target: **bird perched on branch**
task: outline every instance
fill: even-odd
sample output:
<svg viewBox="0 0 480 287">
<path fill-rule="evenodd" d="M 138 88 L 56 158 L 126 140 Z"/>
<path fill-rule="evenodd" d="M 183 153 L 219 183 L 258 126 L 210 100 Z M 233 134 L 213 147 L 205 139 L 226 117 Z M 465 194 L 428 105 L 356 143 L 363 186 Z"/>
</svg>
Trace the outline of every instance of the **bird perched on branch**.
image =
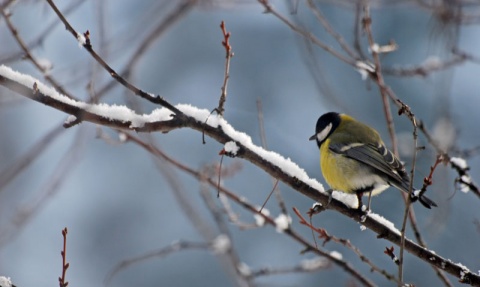
<svg viewBox="0 0 480 287">
<path fill-rule="evenodd" d="M 330 188 L 347 193 L 356 194 L 359 202 L 358 208 L 362 208 L 361 199 L 364 194 L 369 194 L 369 199 L 367 209 L 370 210 L 371 196 L 378 194 L 390 186 L 394 186 L 398 189 L 411 195 L 412 201 L 419 200 L 422 205 L 429 209 L 437 204 L 424 195 L 416 192 L 409 193 L 410 185 L 410 180 L 402 163 L 391 151 L 387 149 L 378 132 L 374 129 L 345 114 L 341 114 L 334 112 L 329 112 L 319 118 L 316 125 L 315 133 L 309 140 L 315 140 L 320 150 L 320 164 L 322 173 Z"/>
</svg>

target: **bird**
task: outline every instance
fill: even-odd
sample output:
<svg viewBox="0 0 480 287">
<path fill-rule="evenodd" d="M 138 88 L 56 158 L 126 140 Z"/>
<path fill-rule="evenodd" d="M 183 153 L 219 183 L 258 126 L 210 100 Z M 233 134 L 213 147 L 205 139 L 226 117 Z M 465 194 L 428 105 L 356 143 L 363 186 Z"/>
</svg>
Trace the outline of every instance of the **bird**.
<svg viewBox="0 0 480 287">
<path fill-rule="evenodd" d="M 346 114 L 342 114 L 335 112 L 329 112 L 320 116 L 316 124 L 315 134 L 309 138 L 310 141 L 315 140 L 320 151 L 320 163 L 321 171 L 325 180 L 331 189 L 350 194 L 357 194 L 358 208 L 362 209 L 362 195 L 369 194 L 367 210 L 370 210 L 371 196 L 376 195 L 391 186 L 409 194 L 410 186 L 410 179 L 402 163 L 385 145 L 379 134 L 376 130 Z M 412 201 L 419 200 L 422 205 L 429 209 L 438 206 L 435 202 L 421 193 L 419 194 L 412 192 L 411 197 Z"/>
</svg>

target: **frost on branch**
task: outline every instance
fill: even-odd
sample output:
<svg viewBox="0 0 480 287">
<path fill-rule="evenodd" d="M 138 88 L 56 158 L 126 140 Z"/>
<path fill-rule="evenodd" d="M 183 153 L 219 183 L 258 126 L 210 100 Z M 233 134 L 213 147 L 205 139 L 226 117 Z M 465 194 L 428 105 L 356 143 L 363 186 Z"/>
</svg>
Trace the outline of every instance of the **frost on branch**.
<svg viewBox="0 0 480 287">
<path fill-rule="evenodd" d="M 225 152 L 228 153 L 232 154 L 234 156 L 236 155 L 239 149 L 235 142 L 231 141 L 230 141 L 226 143 L 224 147 Z"/>
<path fill-rule="evenodd" d="M 276 226 L 276 231 L 280 233 L 281 233 L 288 229 L 292 221 L 292 218 L 288 215 L 282 213 L 277 217 L 276 217 L 274 221 Z"/>
<path fill-rule="evenodd" d="M 462 192 L 466 193 L 470 191 L 472 187 L 475 187 L 472 180 L 470 175 L 467 172 L 470 168 L 467 163 L 465 159 L 457 157 L 451 157 L 450 159 L 450 163 L 452 167 L 456 170 L 459 176 L 457 177 L 455 181 L 459 184 L 459 188 Z"/>
<path fill-rule="evenodd" d="M 212 243 L 212 248 L 214 253 L 219 254 L 223 254 L 227 252 L 231 247 L 231 243 L 230 239 L 227 235 L 223 234 L 221 234 L 215 238 Z"/>
<path fill-rule="evenodd" d="M 15 285 L 13 285 L 11 280 L 10 277 L 0 276 L 0 287 L 15 287 Z"/>
</svg>

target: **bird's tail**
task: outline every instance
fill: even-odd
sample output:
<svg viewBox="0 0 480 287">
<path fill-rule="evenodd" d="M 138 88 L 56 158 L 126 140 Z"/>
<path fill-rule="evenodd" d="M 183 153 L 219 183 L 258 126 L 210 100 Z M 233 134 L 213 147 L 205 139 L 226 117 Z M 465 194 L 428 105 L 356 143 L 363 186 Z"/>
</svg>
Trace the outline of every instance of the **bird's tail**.
<svg viewBox="0 0 480 287">
<path fill-rule="evenodd" d="M 418 197 L 418 199 L 422 205 L 429 209 L 431 209 L 432 206 L 437 207 L 437 204 L 432 200 L 426 196 L 424 195 L 420 195 L 420 197 Z"/>
<path fill-rule="evenodd" d="M 433 207 L 437 207 L 437 204 L 432 200 L 426 196 L 425 196 L 421 190 L 417 190 L 414 188 L 412 193 L 411 194 L 411 201 L 414 202 L 418 200 L 425 207 L 429 209 Z M 409 184 L 408 180 L 404 180 L 398 185 L 392 184 L 396 187 L 405 192 L 408 194 L 409 192 Z"/>
</svg>

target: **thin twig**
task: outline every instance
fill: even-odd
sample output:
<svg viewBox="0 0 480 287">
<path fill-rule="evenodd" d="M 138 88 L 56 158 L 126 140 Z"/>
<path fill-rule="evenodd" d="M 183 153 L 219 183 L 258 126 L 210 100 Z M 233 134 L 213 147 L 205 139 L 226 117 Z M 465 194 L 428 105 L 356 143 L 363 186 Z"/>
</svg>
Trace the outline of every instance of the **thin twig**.
<svg viewBox="0 0 480 287">
<path fill-rule="evenodd" d="M 8 9 L 10 5 L 11 5 L 17 0 L 6 0 L 6 1 L 0 4 L 0 8 L 1 10 Z"/>
<path fill-rule="evenodd" d="M 218 169 L 218 180 L 217 193 L 217 197 L 221 196 L 220 195 L 220 191 L 221 177 L 222 165 L 224 157 L 224 154 L 221 154 L 221 157 Z"/>
<path fill-rule="evenodd" d="M 418 128 L 420 129 L 425 136 L 430 145 L 432 145 L 435 149 L 438 154 L 441 154 L 446 162 L 450 162 L 451 157 L 439 144 L 431 135 L 423 123 L 424 122 L 419 122 Z M 480 198 L 480 187 L 476 184 L 473 182 L 469 182 L 464 184 L 468 185 L 469 189 L 478 197 Z M 455 166 L 455 164 L 451 164 L 452 168 L 459 174 L 458 178 L 460 178 L 464 175 L 467 175 L 467 171 L 462 168 Z M 469 174 L 468 177 L 470 177 Z"/>
<path fill-rule="evenodd" d="M 362 21 L 361 20 L 363 17 L 363 2 L 361 1 L 356 1 L 355 6 L 355 22 L 353 32 L 354 37 L 354 41 L 353 46 L 362 59 L 366 59 L 367 58 L 364 52 L 363 51 L 361 43 L 361 37 L 363 30 L 363 26 L 361 25 Z"/>
<path fill-rule="evenodd" d="M 9 184 L 13 180 L 16 178 L 39 157 L 44 154 L 43 153 L 58 137 L 64 133 L 65 129 L 60 125 L 56 125 L 54 128 L 47 132 L 36 142 L 32 145 L 28 151 L 24 154 L 13 164 L 0 172 L 0 193 L 5 190 L 5 186 Z"/>
<path fill-rule="evenodd" d="M 216 224 L 221 233 L 219 236 L 223 236 L 227 240 L 230 242 L 228 248 L 221 253 L 217 254 L 227 264 L 222 264 L 223 267 L 227 269 L 232 276 L 237 279 L 238 286 L 252 286 L 251 282 L 252 278 L 248 276 L 245 276 L 239 272 L 236 271 L 241 262 L 240 257 L 238 253 L 232 245 L 231 240 L 232 236 L 227 223 L 224 219 L 222 210 L 217 206 L 211 195 L 209 188 L 208 189 L 209 182 L 205 180 L 208 176 L 201 171 L 203 174 L 200 180 L 201 182 L 201 189 L 200 194 L 206 205 L 208 209 L 211 213 Z"/>
<path fill-rule="evenodd" d="M 405 77 L 416 77 L 414 76 L 426 77 L 435 72 L 440 72 L 454 67 L 464 63 L 470 58 L 464 54 L 454 54 L 454 57 L 445 61 L 441 61 L 440 59 L 428 59 L 421 64 L 414 67 L 402 68 L 397 67 L 383 68 L 383 73 L 387 75 L 391 75 Z"/>
<path fill-rule="evenodd" d="M 170 27 L 189 12 L 194 6 L 197 2 L 194 0 L 186 0 L 178 5 L 172 12 L 159 23 L 153 29 L 150 33 L 145 36 L 142 42 L 132 53 L 131 58 L 127 60 L 125 65 L 119 74 L 123 77 L 130 78 L 134 70 L 142 58 L 142 57 L 146 55 L 148 50 L 164 33 Z M 96 93 L 98 99 L 100 95 L 105 94 L 115 86 L 116 81 L 110 81 L 99 89 Z"/>
<path fill-rule="evenodd" d="M 309 266 L 308 260 L 305 260 L 296 265 L 292 266 L 284 267 L 269 267 L 271 266 L 260 268 L 257 270 L 251 270 L 251 277 L 256 277 L 277 275 L 286 274 L 292 273 L 297 274 L 302 272 L 305 273 L 319 272 L 319 270 L 325 270 L 331 268 L 332 264 L 328 259 L 320 258 L 315 258 L 310 261 L 313 261 L 312 266 Z"/>
<path fill-rule="evenodd" d="M 166 183 L 170 186 L 171 192 L 181 210 L 181 212 L 190 222 L 190 224 L 205 241 L 210 241 L 215 238 L 216 230 L 210 223 L 200 209 L 201 207 L 194 201 L 192 201 L 190 190 L 185 187 L 182 179 L 176 172 L 177 169 L 172 166 L 170 162 L 164 160 L 158 157 L 152 156 L 155 165 L 165 180 Z M 158 150 L 160 149 L 159 145 L 155 142 L 154 134 L 148 134 L 144 142 L 148 145 Z M 120 134 L 124 134 L 123 132 L 116 130 Z"/>
<path fill-rule="evenodd" d="M 44 28 L 42 32 L 39 32 L 35 39 L 31 41 L 26 45 L 30 51 L 42 45 L 49 34 L 55 31 L 55 27 L 58 25 L 58 21 L 54 20 Z M 24 52 L 18 51 L 6 56 L 0 57 L 0 63 L 6 64 L 20 59 L 24 57 Z M 78 0 L 71 3 L 64 9 L 64 14 L 67 15 L 75 11 L 86 0 Z M 10 0 L 3 3 L 8 5 L 8 2 L 14 2 L 17 0 Z M 0 8 L 2 10 L 6 9 L 5 5 L 1 5 Z"/>
<path fill-rule="evenodd" d="M 90 54 L 109 74 L 113 78 L 125 87 L 136 95 L 151 102 L 165 107 L 174 112 L 176 117 L 180 117 L 183 116 L 183 113 L 160 96 L 155 96 L 151 94 L 145 92 L 141 90 L 132 84 L 122 77 L 101 58 L 95 51 L 92 46 L 90 39 L 90 32 L 87 30 L 83 35 L 78 33 L 71 25 L 53 2 L 53 0 L 47 0 L 48 3 L 60 19 L 64 24 L 66 28 L 74 37 Z M 82 41 L 83 38 L 86 41 Z"/>
<path fill-rule="evenodd" d="M 258 0 L 259 3 L 262 4 L 265 9 L 265 13 L 270 13 L 276 17 L 285 24 L 291 29 L 295 32 L 312 41 L 313 43 L 329 53 L 340 60 L 352 66 L 355 66 L 356 62 L 355 60 L 340 53 L 332 47 L 328 45 L 321 41 L 310 32 L 296 25 L 287 18 L 280 13 L 270 4 L 268 0 Z"/>
<path fill-rule="evenodd" d="M 61 277 L 57 278 L 59 279 L 59 286 L 62 287 L 66 287 L 68 286 L 68 282 L 66 280 L 66 272 L 69 267 L 69 263 L 66 260 L 66 254 L 67 234 L 67 227 L 66 227 L 62 230 L 63 242 L 63 248 L 61 252 L 62 260 L 62 273 Z"/>
<path fill-rule="evenodd" d="M 46 182 L 40 187 L 37 197 L 32 199 L 27 203 L 22 206 L 17 207 L 15 213 L 12 217 L 12 221 L 16 229 L 8 234 L 6 232 L 2 232 L 0 240 L 0 246 L 1 246 L 14 239 L 27 224 L 42 208 L 46 206 L 46 203 L 62 190 L 62 183 L 66 181 L 73 170 L 80 162 L 82 158 L 81 156 L 84 151 L 85 142 L 86 140 L 84 128 L 80 128 L 76 133 L 72 143 L 64 153 L 52 172 L 47 178 Z"/>
<path fill-rule="evenodd" d="M 279 180 L 277 178 L 271 177 L 272 184 L 273 188 L 261 208 L 260 211 L 262 210 L 268 201 L 272 193 L 275 193 L 275 195 L 281 211 L 283 214 L 287 214 L 288 212 L 285 201 L 282 196 L 279 187 L 278 189 L 278 184 Z M 257 110 L 257 115 L 262 146 L 264 149 L 268 149 L 266 133 L 264 125 L 264 118 L 263 114 L 262 101 L 258 98 L 256 102 Z"/>
<path fill-rule="evenodd" d="M 430 167 L 430 172 L 428 176 L 424 178 L 422 187 L 419 194 L 419 197 L 425 193 L 428 187 L 429 186 L 433 184 L 433 175 L 435 171 L 439 164 L 445 161 L 444 156 L 442 155 L 438 155 L 436 160 L 433 166 Z"/>
<path fill-rule="evenodd" d="M 317 19 L 328 33 L 335 39 L 340 46 L 350 57 L 354 59 L 358 59 L 359 57 L 350 47 L 346 42 L 344 38 L 338 33 L 335 30 L 330 24 L 321 11 L 315 4 L 313 0 L 308 0 L 308 4 L 310 8 L 314 14 Z"/>
<path fill-rule="evenodd" d="M 41 65 L 39 61 L 34 57 L 25 43 L 18 33 L 18 31 L 10 20 L 10 16 L 4 10 L 0 10 L 0 12 L 4 18 L 9 29 L 9 30 L 24 53 L 26 58 L 31 61 L 36 68 L 40 71 L 45 79 L 58 91 L 68 97 L 72 99 L 77 99 L 74 97 L 63 88 L 61 84 L 60 84 L 48 74 L 49 72 L 46 67 Z"/>
<path fill-rule="evenodd" d="M 165 247 L 158 250 L 148 252 L 144 254 L 122 261 L 112 268 L 112 269 L 104 279 L 105 285 L 109 285 L 114 276 L 119 272 L 137 263 L 141 262 L 155 258 L 162 258 L 167 256 L 173 253 L 179 252 L 187 250 L 208 250 L 212 244 L 205 242 L 176 241 L 169 245 Z"/>
<path fill-rule="evenodd" d="M 406 228 L 409 212 L 410 214 L 410 208 L 412 200 L 413 186 L 415 171 L 416 162 L 418 149 L 418 141 L 417 126 L 414 120 L 413 123 L 413 137 L 414 151 L 412 161 L 412 165 L 410 173 L 409 191 L 406 203 L 405 208 L 401 229 L 400 257 L 398 267 L 398 273 L 399 281 L 403 283 L 404 254 L 405 246 Z M 403 286 L 399 282 L 399 287 Z"/>
<path fill-rule="evenodd" d="M 271 191 L 260 208 L 259 211 L 260 212 L 262 212 L 263 209 L 269 200 L 271 196 L 275 191 L 277 189 L 278 181 L 279 180 L 276 180 L 273 187 Z"/>
<path fill-rule="evenodd" d="M 385 270 L 377 266 L 361 252 L 359 248 L 354 245 L 347 239 L 337 237 L 329 234 L 326 229 L 315 227 L 305 219 L 297 208 L 293 207 L 293 210 L 299 219 L 299 223 L 306 226 L 314 232 L 317 233 L 319 238 L 324 240 L 322 246 L 325 246 L 326 242 L 332 241 L 341 244 L 354 252 L 358 256 L 361 261 L 365 263 L 369 266 L 371 271 L 375 271 L 379 273 L 384 276 L 388 280 L 393 281 L 399 283 L 393 274 L 391 274 Z"/>
<path fill-rule="evenodd" d="M 223 116 L 225 110 L 224 107 L 225 101 L 226 103 L 227 93 L 228 81 L 230 77 L 230 64 L 231 58 L 235 55 L 232 51 L 232 47 L 229 41 L 231 33 L 226 31 L 225 23 L 223 20 L 220 25 L 224 39 L 222 41 L 222 46 L 224 47 L 226 54 L 225 66 L 223 84 L 221 88 L 221 93 L 218 106 L 216 109 L 219 115 Z"/>
</svg>

